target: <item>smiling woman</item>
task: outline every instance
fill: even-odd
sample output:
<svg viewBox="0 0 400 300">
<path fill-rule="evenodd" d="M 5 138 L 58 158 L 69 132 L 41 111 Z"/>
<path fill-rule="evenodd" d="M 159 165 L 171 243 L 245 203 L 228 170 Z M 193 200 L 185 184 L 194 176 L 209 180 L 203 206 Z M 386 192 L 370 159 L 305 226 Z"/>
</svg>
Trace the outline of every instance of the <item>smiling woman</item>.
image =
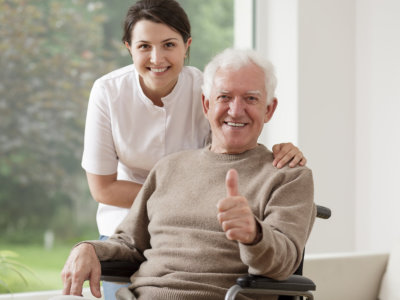
<svg viewBox="0 0 400 300">
<path fill-rule="evenodd" d="M 146 96 L 150 98 L 156 106 L 163 106 L 161 99 L 170 93 L 176 84 L 184 63 L 183 57 L 185 57 L 193 38 L 188 38 L 185 42 L 181 34 L 165 24 L 152 22 L 147 20 L 140 20 L 134 27 L 132 31 L 132 41 L 130 45 L 126 40 L 125 45 L 129 50 L 140 79 L 140 83 Z"/>
</svg>

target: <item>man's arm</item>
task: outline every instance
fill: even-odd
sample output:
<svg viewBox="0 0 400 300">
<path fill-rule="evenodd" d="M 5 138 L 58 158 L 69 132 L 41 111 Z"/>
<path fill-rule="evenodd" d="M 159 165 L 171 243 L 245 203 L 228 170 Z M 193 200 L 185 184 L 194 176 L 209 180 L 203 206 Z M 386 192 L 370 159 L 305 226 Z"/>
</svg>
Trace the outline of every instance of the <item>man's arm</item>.
<svg viewBox="0 0 400 300">
<path fill-rule="evenodd" d="M 273 191 L 268 197 L 263 214 L 258 221 L 262 230 L 262 238 L 260 242 L 254 245 L 249 245 L 239 244 L 240 254 L 242 261 L 249 266 L 249 273 L 256 275 L 261 275 L 270 277 L 280 280 L 285 279 L 295 272 L 301 262 L 305 245 L 311 231 L 316 215 L 316 208 L 313 199 L 313 183 L 311 170 L 304 168 L 295 168 L 283 173 L 278 173 L 272 181 Z"/>
<path fill-rule="evenodd" d="M 151 172 L 143 187 L 137 197 L 127 216 L 117 228 L 115 233 L 107 241 L 87 241 L 77 245 L 71 252 L 62 272 L 62 278 L 64 286 L 63 294 L 81 295 L 83 282 L 90 279 L 90 286 L 92 294 L 96 297 L 101 297 L 99 286 L 101 272 L 100 261 L 107 260 L 115 260 L 130 261 L 139 264 L 145 260 L 143 254 L 144 250 L 150 248 L 150 237 L 148 231 L 147 201 L 154 191 L 155 182 Z"/>
<path fill-rule="evenodd" d="M 294 272 L 301 261 L 304 247 L 315 219 L 315 206 L 313 202 L 313 185 L 311 173 L 307 168 L 307 171 L 293 172 L 285 182 L 279 183 L 268 201 L 264 214 L 264 220 L 256 219 L 249 206 L 245 197 L 239 195 L 237 188 L 237 172 L 230 170 L 227 174 L 226 184 L 227 188 L 227 197 L 218 202 L 218 219 L 228 239 L 239 241 L 240 256 L 243 262 L 249 266 L 249 273 L 271 277 L 277 279 L 285 279 Z"/>
</svg>

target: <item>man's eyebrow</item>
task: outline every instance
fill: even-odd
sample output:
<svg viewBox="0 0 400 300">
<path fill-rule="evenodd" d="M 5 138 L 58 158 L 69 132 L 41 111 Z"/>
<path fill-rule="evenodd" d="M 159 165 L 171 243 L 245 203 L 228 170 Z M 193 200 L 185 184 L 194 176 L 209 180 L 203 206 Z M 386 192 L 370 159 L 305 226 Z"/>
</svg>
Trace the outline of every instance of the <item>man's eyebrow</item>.
<svg viewBox="0 0 400 300">
<path fill-rule="evenodd" d="M 262 95 L 261 91 L 257 90 L 248 90 L 250 91 L 246 91 L 245 94 L 246 95 Z M 228 94 L 231 92 L 227 90 L 218 90 L 218 93 L 223 94 Z"/>
<path fill-rule="evenodd" d="M 228 94 L 231 93 L 227 90 L 218 90 L 218 93 L 224 94 Z"/>
<path fill-rule="evenodd" d="M 246 94 L 251 94 L 262 95 L 262 93 L 258 90 L 250 90 L 252 91 L 247 91 Z"/>
<path fill-rule="evenodd" d="M 166 39 L 161 41 L 161 43 L 169 42 L 170 41 L 175 40 L 179 40 L 176 38 L 168 38 Z M 144 40 L 140 40 L 135 42 L 136 44 L 139 43 L 151 43 L 151 42 Z"/>
</svg>

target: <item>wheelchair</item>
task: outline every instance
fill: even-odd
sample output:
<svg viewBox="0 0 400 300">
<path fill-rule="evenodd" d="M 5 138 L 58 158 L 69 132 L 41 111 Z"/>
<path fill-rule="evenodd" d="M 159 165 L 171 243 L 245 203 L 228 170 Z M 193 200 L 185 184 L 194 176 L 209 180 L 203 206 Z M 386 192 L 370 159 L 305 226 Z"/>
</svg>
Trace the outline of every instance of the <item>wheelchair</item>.
<svg viewBox="0 0 400 300">
<path fill-rule="evenodd" d="M 246 293 L 266 295 L 274 295 L 279 296 L 278 300 L 294 300 L 301 299 L 304 297 L 309 300 L 313 300 L 314 298 L 312 292 L 316 290 L 316 285 L 312 280 L 302 275 L 304 258 L 304 250 L 303 253 L 303 258 L 301 263 L 295 273 L 285 280 L 280 281 L 261 276 L 255 276 L 250 274 L 240 277 L 236 280 L 236 284 L 231 287 L 226 293 L 225 300 L 234 300 L 238 293 Z M 137 270 L 139 266 L 131 262 L 121 261 L 101 261 L 101 280 L 115 282 L 130 282 L 130 276 Z M 328 208 L 323 206 L 317 205 L 317 218 L 329 219 L 331 215 L 331 210 Z"/>
</svg>

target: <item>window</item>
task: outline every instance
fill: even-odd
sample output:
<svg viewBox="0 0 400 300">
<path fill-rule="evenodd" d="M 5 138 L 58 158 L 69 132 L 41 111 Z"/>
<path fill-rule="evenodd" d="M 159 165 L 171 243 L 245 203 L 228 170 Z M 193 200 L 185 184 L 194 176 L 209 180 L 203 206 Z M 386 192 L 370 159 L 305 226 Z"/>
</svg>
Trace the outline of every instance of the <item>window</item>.
<svg viewBox="0 0 400 300">
<path fill-rule="evenodd" d="M 80 166 L 86 110 L 90 89 L 95 79 L 112 70 L 131 63 L 131 58 L 120 40 L 122 21 L 131 2 L 123 1 L 50 0 L 38 1 L 16 0 L 2 0 L 0 4 L 0 66 L 1 73 L 0 92 L 0 250 L 12 250 L 20 255 L 15 259 L 31 267 L 40 280 L 27 273 L 28 285 L 23 285 L 18 275 L 13 275 L 0 268 L 0 293 L 61 288 L 59 274 L 70 248 L 76 241 L 84 239 L 96 239 L 98 235 L 95 223 L 96 204 L 90 197 L 84 172 Z M 210 58 L 222 49 L 233 45 L 233 0 L 179 0 L 191 19 L 193 40 L 189 63 L 201 69 Z"/>
</svg>

